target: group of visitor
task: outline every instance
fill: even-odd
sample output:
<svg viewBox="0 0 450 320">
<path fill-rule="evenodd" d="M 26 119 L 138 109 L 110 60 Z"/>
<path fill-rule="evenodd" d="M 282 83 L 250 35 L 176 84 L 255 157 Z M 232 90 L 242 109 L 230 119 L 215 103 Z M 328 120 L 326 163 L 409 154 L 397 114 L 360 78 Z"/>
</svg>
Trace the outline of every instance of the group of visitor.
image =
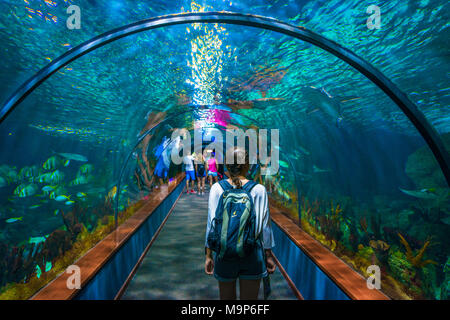
<svg viewBox="0 0 450 320">
<path fill-rule="evenodd" d="M 218 182 L 220 173 L 218 171 L 218 164 L 216 159 L 215 152 L 211 152 L 211 155 L 208 157 L 201 153 L 198 154 L 188 155 L 183 158 L 183 162 L 185 167 L 186 179 L 186 193 L 198 193 L 200 195 L 205 195 L 205 181 L 207 176 L 210 187 L 212 187 L 213 183 Z M 198 191 L 194 190 L 194 186 L 197 179 Z"/>
</svg>

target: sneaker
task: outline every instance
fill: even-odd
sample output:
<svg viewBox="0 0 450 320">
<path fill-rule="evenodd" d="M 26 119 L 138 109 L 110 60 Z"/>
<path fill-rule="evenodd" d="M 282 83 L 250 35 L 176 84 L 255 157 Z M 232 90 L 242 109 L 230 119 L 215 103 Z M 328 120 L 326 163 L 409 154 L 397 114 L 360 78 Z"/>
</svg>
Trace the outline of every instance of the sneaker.
<svg viewBox="0 0 450 320">
<path fill-rule="evenodd" d="M 193 193 L 193 194 L 197 192 L 195 191 L 192 189 L 191 188 L 191 193 Z"/>
</svg>

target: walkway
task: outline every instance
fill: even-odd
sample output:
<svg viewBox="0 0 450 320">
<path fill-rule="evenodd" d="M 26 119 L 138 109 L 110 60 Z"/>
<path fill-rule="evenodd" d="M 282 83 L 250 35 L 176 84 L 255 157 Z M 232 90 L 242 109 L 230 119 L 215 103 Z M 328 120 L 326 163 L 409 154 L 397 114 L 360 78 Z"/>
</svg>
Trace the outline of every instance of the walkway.
<svg viewBox="0 0 450 320">
<path fill-rule="evenodd" d="M 169 300 L 174 299 L 182 300 L 187 299 L 219 299 L 217 282 L 213 276 L 209 276 L 204 273 L 204 240 L 206 225 L 208 194 L 202 196 L 183 193 L 162 230 L 145 257 L 121 299 L 136 300 L 165 299 Z M 272 293 L 270 299 L 297 299 L 278 269 L 271 277 Z M 262 298 L 262 284 L 259 296 Z"/>
</svg>

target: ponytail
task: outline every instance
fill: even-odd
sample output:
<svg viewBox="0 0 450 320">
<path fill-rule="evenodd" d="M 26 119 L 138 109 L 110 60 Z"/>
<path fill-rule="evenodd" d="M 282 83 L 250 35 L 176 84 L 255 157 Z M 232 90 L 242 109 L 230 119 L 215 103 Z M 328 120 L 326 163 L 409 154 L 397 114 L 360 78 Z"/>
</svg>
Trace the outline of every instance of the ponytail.
<svg viewBox="0 0 450 320">
<path fill-rule="evenodd" d="M 240 179 L 238 178 L 240 177 L 234 176 L 236 177 L 232 177 L 232 182 L 236 189 L 237 188 L 242 188 L 242 183 Z"/>
<path fill-rule="evenodd" d="M 234 147 L 227 150 L 233 154 L 234 164 L 226 164 L 227 169 L 230 175 L 233 185 L 237 188 L 242 188 L 242 183 L 238 176 L 246 176 L 249 169 L 249 157 L 247 151 L 238 147 Z M 244 159 L 244 163 L 240 164 L 238 163 L 238 159 Z"/>
</svg>

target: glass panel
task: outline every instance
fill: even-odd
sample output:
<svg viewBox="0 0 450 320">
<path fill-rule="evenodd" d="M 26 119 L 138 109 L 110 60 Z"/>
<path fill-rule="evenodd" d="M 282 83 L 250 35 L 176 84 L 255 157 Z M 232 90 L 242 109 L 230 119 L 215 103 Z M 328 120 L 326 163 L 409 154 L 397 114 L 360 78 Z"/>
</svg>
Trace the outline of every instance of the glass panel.
<svg viewBox="0 0 450 320">
<path fill-rule="evenodd" d="M 140 33 L 109 44 L 73 62 L 51 77 L 31 94 L 0 126 L 0 210 L 1 268 L 0 298 L 28 297 L 113 229 L 114 200 L 120 195 L 119 209 L 121 222 L 151 196 L 150 191 L 160 182 L 153 175 L 159 159 L 159 147 L 175 128 L 215 127 L 223 130 L 237 128 L 280 129 L 280 170 L 271 177 L 252 176 L 266 186 L 274 203 L 285 208 L 284 212 L 307 232 L 364 276 L 369 265 L 380 265 L 383 275 L 382 290 L 394 299 L 447 299 L 449 240 L 449 190 L 441 171 L 424 141 L 396 105 L 369 81 L 337 58 L 311 45 L 277 34 L 248 27 L 212 24 L 189 24 Z M 183 11 L 227 10 L 263 14 L 306 26 L 352 49 L 379 68 L 412 97 L 449 146 L 449 113 L 445 74 L 448 64 L 441 52 L 446 20 L 442 18 L 445 6 L 438 1 L 423 1 L 406 6 L 393 2 L 383 4 L 383 29 L 372 31 L 367 30 L 365 7 L 356 1 L 307 2 L 303 5 L 253 1 L 249 4 L 216 2 L 198 4 L 185 1 L 147 6 L 128 1 L 88 1 L 80 4 L 83 11 L 82 30 L 65 29 L 65 2 L 11 1 L 0 4 L 7 14 L 1 17 L 0 39 L 11 54 L 3 53 L 0 94 L 2 101 L 26 78 L 68 49 L 100 33 L 129 22 L 161 14 Z M 139 136 L 158 122 L 168 120 L 138 146 L 124 170 L 121 188 L 117 188 L 119 175 Z M 415 20 L 395 20 L 401 12 L 434 17 L 436 21 L 430 29 Z M 59 15 L 57 24 L 30 12 L 26 7 Z M 8 273 L 18 253 L 23 262 L 20 272 Z M 400 41 L 391 24 L 409 36 Z M 183 168 L 171 165 L 170 178 Z M 106 14 L 99 21 L 98 9 Z"/>
</svg>

